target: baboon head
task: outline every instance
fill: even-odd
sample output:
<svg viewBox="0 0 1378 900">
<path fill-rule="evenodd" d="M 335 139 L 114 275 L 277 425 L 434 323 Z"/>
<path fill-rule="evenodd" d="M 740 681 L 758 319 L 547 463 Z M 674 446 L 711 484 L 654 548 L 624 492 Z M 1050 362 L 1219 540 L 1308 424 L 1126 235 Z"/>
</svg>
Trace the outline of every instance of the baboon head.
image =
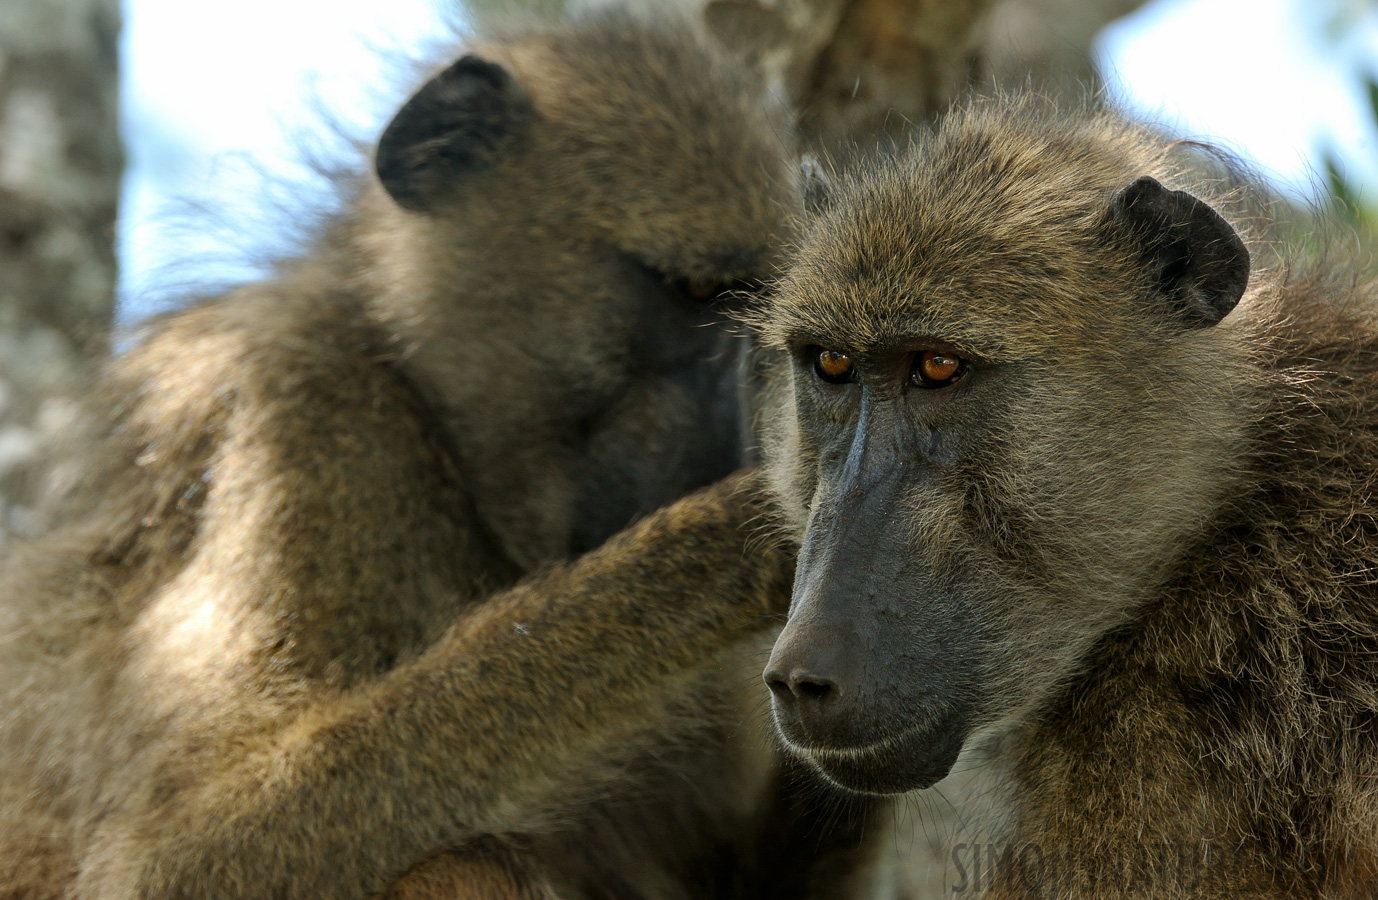
<svg viewBox="0 0 1378 900">
<path fill-rule="evenodd" d="M 382 315 L 407 343 L 408 358 L 430 381 L 459 446 L 481 514 L 512 557 L 523 565 L 588 549 L 635 518 L 741 465 L 744 440 L 738 393 L 739 341 L 722 326 L 739 295 L 775 271 L 778 247 L 803 205 L 784 116 L 746 72 L 717 56 L 687 30 L 650 26 L 611 14 L 484 41 L 420 89 L 386 129 L 377 149 L 378 213 L 390 226 L 379 232 Z"/>
<path fill-rule="evenodd" d="M 1064 118 L 1004 99 L 976 103 L 896 160 L 836 188 L 760 315 L 759 325 L 782 358 L 774 378 L 767 452 L 775 485 L 803 535 L 791 613 L 766 668 L 777 724 L 786 743 L 844 788 L 881 793 L 925 787 L 943 778 L 978 733 L 1012 726 L 1069 675 L 1093 642 L 1125 619 L 1172 571 L 1190 541 L 1200 540 L 1230 481 L 1241 414 L 1232 395 L 1245 365 L 1226 318 L 1246 289 L 1251 257 L 1233 227 L 1205 201 L 1163 183 L 1175 179 L 1166 144 L 1106 115 Z"/>
</svg>

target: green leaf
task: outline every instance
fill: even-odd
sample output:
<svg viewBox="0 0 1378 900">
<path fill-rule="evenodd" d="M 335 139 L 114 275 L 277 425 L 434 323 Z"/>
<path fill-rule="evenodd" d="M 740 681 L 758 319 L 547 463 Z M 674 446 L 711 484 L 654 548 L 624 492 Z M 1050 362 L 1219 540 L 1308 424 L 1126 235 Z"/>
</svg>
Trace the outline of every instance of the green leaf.
<svg viewBox="0 0 1378 900">
<path fill-rule="evenodd" d="M 1329 147 L 1323 150 L 1323 162 L 1332 197 L 1335 203 L 1351 218 L 1358 219 L 1362 217 L 1362 212 L 1357 196 L 1345 180 L 1339 159 Z"/>
</svg>

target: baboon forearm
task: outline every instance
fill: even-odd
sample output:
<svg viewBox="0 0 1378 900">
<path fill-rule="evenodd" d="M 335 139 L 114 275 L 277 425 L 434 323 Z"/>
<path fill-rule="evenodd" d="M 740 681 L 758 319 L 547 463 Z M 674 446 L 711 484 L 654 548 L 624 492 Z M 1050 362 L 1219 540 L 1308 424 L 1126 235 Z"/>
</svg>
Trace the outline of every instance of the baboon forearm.
<svg viewBox="0 0 1378 900">
<path fill-rule="evenodd" d="M 755 481 L 747 478 L 690 498 L 653 517 L 577 562 L 491 598 L 458 623 L 418 662 L 401 668 L 362 695 L 311 710 L 266 754 L 249 763 L 234 781 L 206 787 L 195 805 L 198 821 L 169 824 L 157 817 L 163 851 L 135 881 L 145 895 L 363 896 L 380 889 L 427 851 L 483 835 L 539 827 L 567 815 L 651 740 L 671 739 L 700 723 L 692 690 L 693 676 L 733 641 L 769 624 L 788 602 L 791 565 L 787 553 L 767 545 L 746 550 L 760 514 Z"/>
</svg>

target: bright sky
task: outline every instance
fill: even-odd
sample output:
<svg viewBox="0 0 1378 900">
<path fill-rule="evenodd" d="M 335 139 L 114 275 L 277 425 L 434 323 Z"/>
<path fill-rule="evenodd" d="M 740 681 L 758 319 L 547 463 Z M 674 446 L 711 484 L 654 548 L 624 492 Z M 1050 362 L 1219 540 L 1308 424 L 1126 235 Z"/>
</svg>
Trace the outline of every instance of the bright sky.
<svg viewBox="0 0 1378 900">
<path fill-rule="evenodd" d="M 1364 0 L 1156 0 L 1106 29 L 1099 38 L 1097 63 L 1113 90 L 1139 113 L 1192 136 L 1210 138 L 1252 158 L 1283 187 L 1300 196 L 1311 196 L 1323 148 L 1332 147 L 1342 162 L 1345 176 L 1370 202 L 1378 184 L 1378 136 L 1362 79 L 1365 74 L 1378 78 L 1378 6 Z"/>
<path fill-rule="evenodd" d="M 329 154 L 332 143 L 321 144 L 318 107 L 350 115 L 344 126 L 370 137 L 398 102 L 388 61 L 422 53 L 446 32 L 434 0 L 243 0 L 232 4 L 176 0 L 126 0 L 124 126 L 131 161 L 121 219 L 122 311 L 126 321 L 158 308 L 159 297 L 177 293 L 176 283 L 242 280 L 256 273 L 245 252 L 271 242 L 274 197 L 299 203 L 298 192 L 270 189 L 273 183 L 310 181 L 300 161 L 304 145 Z M 1290 190 L 1308 194 L 1324 147 L 1334 147 L 1349 180 L 1371 201 L 1378 187 L 1378 139 L 1362 80 L 1364 73 L 1378 77 L 1378 8 L 1366 0 L 1156 0 L 1105 31 L 1098 45 L 1099 63 L 1111 86 L 1131 108 L 1191 135 L 1216 140 L 1250 156 Z"/>
<path fill-rule="evenodd" d="M 183 0 L 127 0 L 123 52 L 122 125 L 130 157 L 119 227 L 122 307 L 126 319 L 157 309 L 159 295 L 177 292 L 176 282 L 239 281 L 256 273 L 245 252 L 272 243 L 261 236 L 275 227 L 274 200 L 292 195 L 288 185 L 312 179 L 302 160 L 304 147 L 328 156 L 342 144 L 321 126 L 325 109 L 348 131 L 369 137 L 403 98 L 395 95 L 399 61 L 422 56 L 449 33 L 435 0 L 243 0 L 230 4 Z"/>
</svg>

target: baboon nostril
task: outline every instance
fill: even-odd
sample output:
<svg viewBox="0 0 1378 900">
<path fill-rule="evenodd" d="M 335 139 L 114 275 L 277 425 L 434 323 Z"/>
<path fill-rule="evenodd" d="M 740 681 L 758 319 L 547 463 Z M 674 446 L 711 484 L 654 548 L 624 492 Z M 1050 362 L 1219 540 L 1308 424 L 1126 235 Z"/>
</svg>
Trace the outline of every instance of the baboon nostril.
<svg viewBox="0 0 1378 900">
<path fill-rule="evenodd" d="M 832 681 L 826 678 L 800 671 L 791 672 L 788 676 L 777 670 L 770 670 L 765 673 L 764 677 L 772 693 L 780 700 L 811 700 L 815 702 L 822 701 L 833 691 L 834 685 Z"/>
<path fill-rule="evenodd" d="M 764 679 L 771 692 L 778 699 L 782 701 L 790 699 L 792 695 L 787 679 L 783 674 L 775 670 L 769 670 L 764 673 Z"/>
</svg>

